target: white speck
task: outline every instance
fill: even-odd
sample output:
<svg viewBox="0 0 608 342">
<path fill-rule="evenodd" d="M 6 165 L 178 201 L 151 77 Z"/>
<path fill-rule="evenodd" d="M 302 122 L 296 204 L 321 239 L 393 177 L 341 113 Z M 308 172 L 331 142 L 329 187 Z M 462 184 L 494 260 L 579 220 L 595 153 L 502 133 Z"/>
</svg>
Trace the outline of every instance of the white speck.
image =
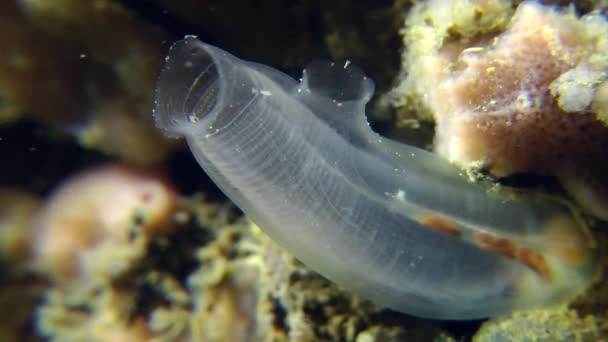
<svg viewBox="0 0 608 342">
<path fill-rule="evenodd" d="M 350 60 L 346 60 L 343 67 L 345 70 L 351 63 L 351 61 Z"/>
<path fill-rule="evenodd" d="M 184 67 L 187 68 L 192 68 L 193 64 L 191 61 L 187 61 L 184 63 Z"/>
<path fill-rule="evenodd" d="M 199 121 L 199 119 L 195 113 L 189 113 L 187 116 L 187 120 L 192 123 L 195 123 Z"/>
<path fill-rule="evenodd" d="M 267 90 L 261 90 L 260 93 L 261 95 L 266 96 L 271 96 L 272 94 L 273 93 Z"/>
<path fill-rule="evenodd" d="M 255 88 L 251 88 L 251 93 L 253 94 L 257 94 L 258 92 L 259 91 Z"/>
<path fill-rule="evenodd" d="M 463 50 L 462 53 L 477 53 L 482 52 L 486 49 L 483 47 L 480 46 L 476 47 L 470 47 Z"/>
<path fill-rule="evenodd" d="M 342 102 L 338 102 L 335 104 L 339 107 L 340 107 L 344 104 Z"/>
<path fill-rule="evenodd" d="M 395 197 L 395 198 L 401 201 L 405 201 L 405 192 L 402 190 L 400 189 L 396 192 Z"/>
</svg>

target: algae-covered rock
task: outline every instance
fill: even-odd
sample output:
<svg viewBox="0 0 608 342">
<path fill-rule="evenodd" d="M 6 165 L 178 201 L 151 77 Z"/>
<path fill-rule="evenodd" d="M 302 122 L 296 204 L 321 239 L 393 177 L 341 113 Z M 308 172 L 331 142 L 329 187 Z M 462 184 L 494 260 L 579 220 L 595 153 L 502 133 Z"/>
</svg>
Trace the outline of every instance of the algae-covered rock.
<svg viewBox="0 0 608 342">
<path fill-rule="evenodd" d="M 175 209 L 176 196 L 171 186 L 158 175 L 150 171 L 118 164 L 110 164 L 96 167 L 72 176 L 59 186 L 45 201 L 38 212 L 34 214 L 33 231 L 30 244 L 31 262 L 38 271 L 57 281 L 72 281 L 81 277 L 83 281 L 98 274 L 121 273 L 142 254 L 145 243 L 154 237 L 168 235 L 172 230 L 172 216 Z"/>
<path fill-rule="evenodd" d="M 44 303 L 38 309 L 37 327 L 42 335 L 55 341 L 78 340 L 86 336 L 94 340 L 107 341 L 119 338 L 126 340 L 193 341 L 380 341 L 390 340 L 397 341 L 409 338 L 426 339 L 448 335 L 439 327 L 427 321 L 418 321 L 403 315 L 385 312 L 339 288 L 293 259 L 244 218 L 234 218 L 231 210 L 224 206 L 211 205 L 196 199 L 184 199 L 176 216 L 177 227 L 172 235 L 142 244 L 133 241 L 133 247 L 143 252 L 139 258 L 119 273 L 98 272 L 92 280 L 75 279 L 72 283 L 58 284 L 46 291 Z M 120 263 L 124 255 L 107 250 L 107 254 Z"/>
<path fill-rule="evenodd" d="M 563 308 L 559 309 L 522 313 L 516 313 L 506 318 L 498 318 L 490 321 L 484 324 L 473 338 L 473 342 L 498 342 L 519 341 L 523 342 L 530 341 L 546 342 L 561 341 L 598 341 L 606 337 L 608 330 L 604 321 L 591 316 L 580 317 L 576 311 Z"/>
<path fill-rule="evenodd" d="M 284 251 L 248 220 L 236 213 L 232 207 L 210 203 L 197 196 L 181 199 L 172 217 L 171 229 L 160 235 L 139 234 L 113 248 L 88 247 L 86 262 L 81 265 L 90 276 L 73 278 L 52 284 L 45 292 L 43 303 L 38 306 L 35 324 L 40 334 L 53 341 L 80 340 L 86 338 L 101 341 L 129 340 L 180 341 L 357 341 L 457 341 L 461 335 L 445 330 L 441 322 L 419 319 L 384 310 L 343 290 L 309 269 Z M 538 338 L 556 341 L 568 341 L 574 338 L 606 337 L 604 311 L 600 306 L 603 299 L 592 292 L 575 303 L 576 309 L 563 308 L 556 311 L 530 311 L 488 321 L 475 337 L 479 341 L 491 341 L 502 338 L 515 341 Z M 100 265 L 122 265 L 117 268 L 98 267 Z M 452 328 L 457 327 L 464 323 L 453 323 Z"/>
<path fill-rule="evenodd" d="M 397 319 L 383 321 L 381 309 L 346 292 L 306 267 L 290 256 L 247 220 L 240 219 L 233 224 L 225 224 L 211 228 L 215 238 L 196 252 L 202 266 L 187 278 L 194 308 L 192 313 L 190 333 L 193 340 L 206 341 L 377 341 L 393 338 L 420 336 L 428 338 L 435 336 L 441 331 L 438 327 L 426 323 L 415 326 L 407 316 L 398 315 Z"/>
<path fill-rule="evenodd" d="M 608 21 L 599 8 L 581 16 L 573 6 L 560 8 L 526 0 L 519 4 L 507 0 L 477 1 L 428 1 L 417 4 L 408 15 L 403 32 L 405 48 L 403 56 L 404 79 L 394 92 L 403 122 L 409 122 L 413 117 L 423 120 L 433 120 L 435 124 L 434 148 L 439 154 L 466 167 L 482 168 L 494 176 L 502 177 L 525 173 L 555 177 L 570 196 L 591 214 L 604 219 L 608 219 L 608 184 L 605 175 L 608 171 L 608 126 L 604 118 L 608 110 L 604 98 L 604 83 L 608 82 Z"/>
</svg>

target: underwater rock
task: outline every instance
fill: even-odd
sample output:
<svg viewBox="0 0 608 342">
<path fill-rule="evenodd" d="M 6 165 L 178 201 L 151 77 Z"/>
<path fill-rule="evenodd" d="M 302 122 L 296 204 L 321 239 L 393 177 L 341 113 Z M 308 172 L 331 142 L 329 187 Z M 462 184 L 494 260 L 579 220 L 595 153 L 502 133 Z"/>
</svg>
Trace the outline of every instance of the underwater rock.
<svg viewBox="0 0 608 342">
<path fill-rule="evenodd" d="M 172 218 L 176 203 L 176 196 L 172 188 L 160 177 L 152 172 L 121 165 L 110 164 L 91 169 L 71 177 L 57 188 L 53 194 L 46 200 L 35 218 L 33 239 L 31 246 L 32 262 L 37 270 L 59 281 L 71 281 L 75 278 L 88 278 L 96 273 L 122 273 L 132 259 L 137 260 L 145 242 L 157 236 L 166 235 L 172 231 Z"/>
<path fill-rule="evenodd" d="M 40 200 L 37 195 L 22 191 L 11 189 L 0 189 L 0 259 L 6 259 L 12 263 L 18 263 L 24 261 L 29 253 L 29 245 L 32 239 L 33 227 L 34 218 L 40 206 Z"/>
<path fill-rule="evenodd" d="M 458 1 L 450 2 L 430 1 L 417 5 L 409 15 L 404 32 L 405 52 L 403 58 L 405 78 L 395 92 L 404 113 L 416 111 L 425 118 L 433 117 L 436 125 L 435 150 L 444 156 L 467 167 L 481 168 L 499 177 L 522 173 L 530 173 L 555 176 L 570 195 L 592 214 L 604 219 L 608 218 L 608 182 L 605 176 L 608 172 L 608 125 L 605 87 L 608 80 L 608 23 L 602 14 L 594 11 L 579 18 L 571 8 L 559 9 L 528 1 L 520 4 L 511 16 L 510 1 Z"/>
<path fill-rule="evenodd" d="M 137 263 L 131 263 L 125 274 L 94 278 L 91 282 L 76 278 L 70 283 L 56 284 L 46 292 L 44 301 L 38 308 L 37 330 L 52 341 L 74 340 L 85 336 L 107 341 L 110 336 L 128 336 L 138 341 L 143 337 L 163 341 L 216 341 L 220 342 L 275 341 L 386 341 L 390 338 L 395 341 L 415 338 L 428 340 L 436 336 L 450 336 L 430 321 L 417 320 L 407 316 L 383 311 L 339 288 L 312 271 L 286 253 L 246 219 L 236 218 L 231 207 L 209 203 L 196 197 L 182 199 L 175 220 L 176 226 L 173 234 L 149 241 Z M 120 262 L 121 255 L 113 255 Z"/>
<path fill-rule="evenodd" d="M 112 73 L 120 87 L 135 101 L 150 101 L 151 88 L 155 80 L 155 74 L 162 51 L 162 40 L 166 38 L 166 32 L 147 24 L 138 16 L 124 7 L 119 1 L 111 0 L 82 1 L 72 0 L 58 0 L 51 3 L 43 0 L 18 0 L 22 10 L 33 26 L 62 41 L 63 45 L 56 48 L 78 47 L 80 54 L 76 56 L 89 64 L 89 70 L 101 76 L 102 70 L 95 70 L 95 66 Z"/>
<path fill-rule="evenodd" d="M 473 339 L 473 342 L 498 342 L 519 341 L 523 342 L 542 341 L 598 341 L 607 336 L 608 332 L 604 321 L 592 316 L 580 317 L 575 311 L 564 308 L 559 309 L 547 310 L 513 314 L 509 317 L 492 320 L 483 324 Z"/>
<path fill-rule="evenodd" d="M 7 272 L 4 268 L 2 275 L 2 283 L 0 283 L 0 311 L 4 312 L 4 316 L 0 323 L 0 340 L 8 342 L 19 341 L 39 341 L 39 338 L 33 336 L 32 328 L 34 319 L 34 310 L 39 304 L 45 287 L 45 283 L 29 276 L 12 274 L 7 277 Z"/>
<path fill-rule="evenodd" d="M 6 313 L 0 322 L 0 341 L 32 341 L 31 327 L 33 318 L 32 312 L 39 303 L 41 294 L 45 287 L 46 283 L 29 275 L 24 269 L 24 265 L 27 261 L 29 244 L 32 239 L 33 218 L 40 205 L 40 200 L 37 195 L 28 192 L 4 188 L 0 190 L 0 263 L 2 267 L 0 273 L 0 312 Z"/>
<path fill-rule="evenodd" d="M 84 1 L 64 0 L 51 2 L 34 0 L 9 0 L 0 5 L 0 32 L 4 43 L 0 59 L 0 123 L 26 119 L 42 122 L 53 130 L 73 134 L 86 147 L 99 150 L 132 163 L 148 165 L 164 160 L 174 145 L 163 140 L 148 120 L 153 86 L 162 51 L 162 42 L 168 34 L 148 24 L 114 0 Z"/>
<path fill-rule="evenodd" d="M 78 53 L 75 47 L 57 48 L 62 45 L 61 41 L 43 31 L 32 26 L 22 14 L 14 1 L 1 1 L 0 6 L 0 34 L 3 44 L 0 55 L 0 124 L 15 121 L 27 115 L 46 122 L 54 120 L 65 121 L 73 117 L 76 112 L 84 109 L 80 99 L 79 86 L 83 71 L 77 57 Z"/>
<path fill-rule="evenodd" d="M 135 293 L 112 288 L 95 286 L 87 287 L 73 285 L 67 288 L 52 288 L 45 293 L 44 299 L 45 303 L 39 306 L 36 315 L 38 319 L 36 328 L 41 335 L 52 341 L 93 341 L 140 342 L 149 341 L 154 335 L 150 331 L 143 317 L 132 316 L 132 312 L 136 310 Z"/>
<path fill-rule="evenodd" d="M 199 341 L 340 341 L 378 340 L 382 336 L 432 337 L 441 333 L 441 329 L 426 322 L 419 322 L 418 326 L 408 316 L 393 314 L 393 319 L 382 321 L 382 311 L 370 303 L 348 293 L 309 269 L 286 252 L 246 219 L 242 218 L 231 224 L 221 223 L 221 211 L 212 214 L 217 217 L 210 220 L 209 213 L 196 215 L 200 224 L 213 232 L 214 238 L 196 252 L 201 266 L 187 278 L 194 308 L 191 318 L 191 339 Z"/>
<path fill-rule="evenodd" d="M 91 115 L 87 122 L 74 130 L 79 142 L 82 146 L 98 150 L 111 155 L 117 154 L 122 159 L 136 164 L 145 165 L 151 162 L 163 159 L 173 148 L 176 144 L 168 143 L 158 143 L 158 135 L 155 129 L 142 120 L 141 115 L 143 111 L 130 99 L 119 94 L 113 95 L 109 94 L 91 109 Z"/>
</svg>

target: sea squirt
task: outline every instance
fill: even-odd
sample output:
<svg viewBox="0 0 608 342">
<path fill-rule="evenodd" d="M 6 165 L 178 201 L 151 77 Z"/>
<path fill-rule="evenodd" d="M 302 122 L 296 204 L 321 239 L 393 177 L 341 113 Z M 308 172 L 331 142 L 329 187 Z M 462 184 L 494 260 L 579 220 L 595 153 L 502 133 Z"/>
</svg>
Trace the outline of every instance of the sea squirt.
<svg viewBox="0 0 608 342">
<path fill-rule="evenodd" d="M 314 62 L 307 67 L 300 82 L 270 67 L 240 59 L 188 35 L 173 45 L 165 59 L 155 91 L 154 117 L 157 126 L 170 136 L 183 136 L 200 165 L 229 198 L 278 243 L 310 267 L 340 285 L 381 305 L 413 315 L 438 319 L 474 319 L 502 314 L 517 309 L 560 303 L 578 294 L 590 283 L 596 272 L 595 245 L 579 215 L 565 203 L 546 196 L 498 191 L 484 182 L 472 183 L 459 169 L 432 153 L 387 139 L 372 131 L 365 117 L 365 105 L 373 94 L 374 83 L 351 63 Z"/>
</svg>

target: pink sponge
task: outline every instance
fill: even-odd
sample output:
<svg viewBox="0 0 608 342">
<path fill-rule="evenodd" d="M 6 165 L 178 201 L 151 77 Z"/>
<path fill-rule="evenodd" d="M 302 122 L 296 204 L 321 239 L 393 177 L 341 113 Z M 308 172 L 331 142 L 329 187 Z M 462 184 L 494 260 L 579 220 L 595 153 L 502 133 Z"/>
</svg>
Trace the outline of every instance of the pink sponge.
<svg viewBox="0 0 608 342">
<path fill-rule="evenodd" d="M 590 212 L 608 220 L 608 99 L 608 24 L 603 16 L 593 13 L 578 19 L 572 12 L 559 12 L 549 7 L 526 1 L 516 11 L 510 21 L 497 33 L 486 33 L 467 38 L 453 39 L 446 38 L 436 50 L 421 56 L 405 55 L 411 60 L 409 84 L 416 84 L 411 90 L 421 96 L 423 104 L 433 113 L 436 124 L 435 149 L 443 155 L 466 166 L 479 166 L 500 177 L 520 173 L 535 173 L 555 176 L 569 193 Z M 420 32 L 413 24 L 409 32 Z M 417 83 L 412 80 L 413 75 L 419 77 Z M 486 12 L 478 9 L 481 17 Z"/>
</svg>

